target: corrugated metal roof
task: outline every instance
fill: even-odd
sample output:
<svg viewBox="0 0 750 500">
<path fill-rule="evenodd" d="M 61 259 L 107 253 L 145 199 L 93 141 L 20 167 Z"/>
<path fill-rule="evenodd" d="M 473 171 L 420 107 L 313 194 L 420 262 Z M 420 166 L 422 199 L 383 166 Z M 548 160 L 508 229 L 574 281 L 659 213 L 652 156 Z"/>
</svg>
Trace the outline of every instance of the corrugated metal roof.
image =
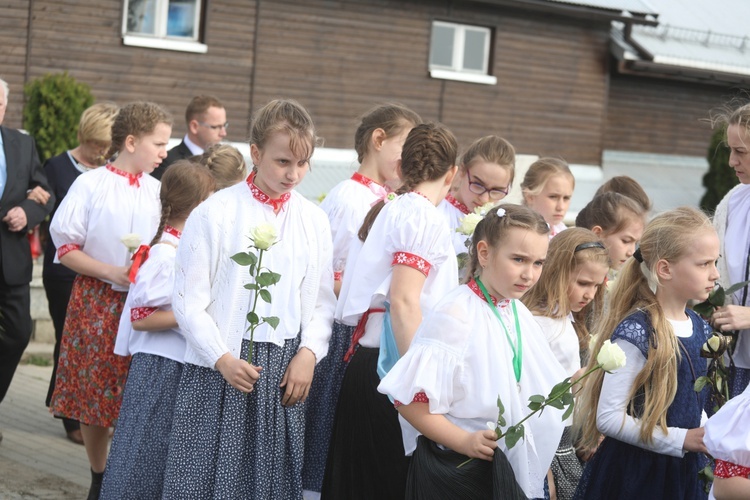
<svg viewBox="0 0 750 500">
<path fill-rule="evenodd" d="M 647 0 L 547 0 L 549 2 L 596 8 L 610 10 L 620 12 L 626 11 L 633 14 L 646 15 L 650 14 L 654 16 L 657 12 Z"/>
<path fill-rule="evenodd" d="M 724 0 L 720 2 L 707 2 L 703 0 L 648 0 L 658 13 L 659 25 L 654 27 L 634 25 L 632 31 L 632 40 L 653 55 L 653 63 L 660 64 L 743 75 L 750 75 L 750 40 L 746 21 L 750 16 L 750 2 L 743 0 Z M 638 59 L 638 52 L 631 46 L 625 56 L 629 59 Z M 615 41 L 619 43 L 619 37 L 615 37 Z"/>
</svg>

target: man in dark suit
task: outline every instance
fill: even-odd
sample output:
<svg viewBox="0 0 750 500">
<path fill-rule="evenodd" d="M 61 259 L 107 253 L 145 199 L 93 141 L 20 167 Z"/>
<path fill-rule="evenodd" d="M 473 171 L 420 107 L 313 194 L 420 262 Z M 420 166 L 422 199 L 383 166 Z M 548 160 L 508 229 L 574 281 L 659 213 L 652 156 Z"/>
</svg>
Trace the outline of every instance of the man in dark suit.
<svg viewBox="0 0 750 500">
<path fill-rule="evenodd" d="M 216 97 L 208 95 L 200 95 L 193 98 L 190 102 L 185 113 L 187 132 L 182 142 L 169 151 L 166 159 L 150 174 L 158 179 L 162 177 L 167 168 L 177 160 L 186 159 L 201 154 L 211 146 L 220 142 L 226 137 L 226 130 L 228 126 L 224 106 Z"/>
<path fill-rule="evenodd" d="M 0 194 L 0 293 L 0 403 L 4 399 L 18 364 L 30 338 L 32 327 L 30 312 L 30 284 L 32 277 L 32 260 L 27 232 L 41 222 L 53 208 L 54 200 L 39 159 L 33 138 L 16 130 L 2 126 L 7 103 L 8 87 L 6 81 L 0 80 Z"/>
</svg>

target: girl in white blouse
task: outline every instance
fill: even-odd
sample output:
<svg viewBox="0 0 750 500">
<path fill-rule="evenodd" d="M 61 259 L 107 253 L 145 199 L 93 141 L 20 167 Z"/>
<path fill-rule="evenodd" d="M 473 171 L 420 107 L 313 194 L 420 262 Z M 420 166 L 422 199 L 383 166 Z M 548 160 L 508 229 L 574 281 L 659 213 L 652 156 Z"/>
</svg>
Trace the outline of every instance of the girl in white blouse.
<svg viewBox="0 0 750 500">
<path fill-rule="evenodd" d="M 455 251 L 457 256 L 468 253 L 467 236 L 456 231 L 465 216 L 488 203 L 497 204 L 510 192 L 515 174 L 515 150 L 509 142 L 500 137 L 492 135 L 475 140 L 462 156 L 458 173 L 448 194 L 438 207 L 444 215 L 449 225 Z"/>
<path fill-rule="evenodd" d="M 376 106 L 364 115 L 354 135 L 354 143 L 360 166 L 352 176 L 336 185 L 327 195 L 320 206 L 328 215 L 333 239 L 334 287 L 338 296 L 350 247 L 357 238 L 359 230 L 365 217 L 373 205 L 383 198 L 400 183 L 398 165 L 405 139 L 411 129 L 423 121 L 413 110 L 398 104 L 389 103 Z M 321 489 L 336 405 L 348 357 L 344 359 L 351 342 L 354 326 L 345 324 L 337 317 L 333 327 L 328 356 L 317 365 L 309 399 L 307 403 L 305 458 L 303 481 L 309 499 L 318 496 Z"/>
<path fill-rule="evenodd" d="M 314 125 L 307 111 L 295 101 L 282 99 L 269 102 L 256 113 L 251 129 L 251 155 L 255 168 L 245 181 L 217 192 L 195 209 L 188 218 L 176 256 L 175 287 L 172 301 L 174 313 L 188 344 L 177 398 L 167 460 L 163 496 L 169 498 L 301 498 L 305 416 L 305 406 L 316 363 L 326 356 L 335 306 L 329 223 L 323 211 L 294 190 L 307 173 L 316 141 Z M 281 275 L 280 281 L 269 288 L 272 302 L 258 301 L 255 311 L 260 317 L 276 316 L 280 321 L 275 329 L 264 323 L 255 330 L 252 358 L 248 360 L 251 344 L 247 316 L 253 302 L 253 279 L 246 266 L 240 266 L 230 257 L 248 249 L 250 232 L 261 223 L 275 225 L 279 241 L 263 255 L 263 267 Z"/>
<path fill-rule="evenodd" d="M 574 425 L 582 431 L 581 447 L 595 449 L 602 435 L 603 441 L 587 464 L 574 499 L 703 499 L 707 496 L 697 474 L 706 464 L 703 423 L 708 387 L 700 392 L 693 391 L 696 380 L 706 374 L 707 362 L 699 354 L 710 333 L 709 325 L 686 305 L 691 301 L 701 302 L 707 298 L 719 276 L 715 264 L 719 254 L 719 239 L 708 218 L 697 209 L 684 207 L 661 213 L 648 223 L 633 258 L 626 262 L 609 297 L 609 311 L 595 329 L 596 340 L 587 369 L 592 368 L 604 341 L 609 340 L 621 347 L 627 358 L 627 365 L 612 374 L 597 370 L 585 380 L 574 415 Z"/>
<path fill-rule="evenodd" d="M 349 352 L 352 356 L 345 373 L 338 402 L 322 491 L 322 498 L 375 499 L 403 497 L 407 468 L 397 415 L 388 399 L 377 392 L 379 374 L 388 369 L 387 359 L 393 359 L 405 352 L 424 314 L 457 283 L 457 266 L 446 222 L 435 206 L 445 197 L 456 172 L 457 143 L 453 134 L 441 124 L 421 124 L 412 129 L 404 144 L 400 166 L 403 184 L 387 203 L 376 204 L 368 215 L 349 253 L 336 315 L 345 324 L 356 325 Z"/>
<path fill-rule="evenodd" d="M 121 409 L 107 464 L 100 499 L 126 499 L 160 498 L 174 403 L 183 364 L 186 344 L 175 318 L 171 303 L 174 284 L 175 253 L 189 212 L 213 192 L 216 183 L 208 169 L 187 160 L 180 160 L 172 165 L 162 178 L 161 195 L 162 215 L 156 234 L 149 245 L 140 247 L 130 273 L 132 282 L 122 316 L 115 346 L 115 354 L 132 357 Z"/>
<path fill-rule="evenodd" d="M 546 394 L 567 375 L 552 353 L 541 330 L 526 307 L 518 300 L 537 282 L 547 255 L 549 228 L 542 217 L 527 207 L 507 204 L 491 210 L 476 227 L 471 252 L 471 279 L 442 298 L 420 327 L 409 350 L 382 381 L 378 390 L 393 397 L 400 413 L 410 425 L 404 424 L 404 443 L 407 453 L 412 454 L 407 498 L 526 498 L 544 498 L 545 477 L 563 430 L 560 411 L 550 408 L 525 422 L 525 438 L 509 449 L 486 424 L 498 421 L 498 399 L 502 401 L 507 424 L 519 423 L 530 411 L 527 407 L 528 398 L 535 394 Z M 498 473 L 506 483 L 507 489 L 493 491 L 493 477 Z M 456 467 L 468 458 L 476 459 L 462 467 Z"/>
<path fill-rule="evenodd" d="M 172 117 L 155 103 L 139 102 L 129 104 L 121 108 L 112 126 L 112 144 L 109 157 L 117 153 L 116 159 L 105 166 L 82 174 L 74 182 L 51 222 L 50 234 L 57 249 L 57 257 L 61 263 L 80 274 L 75 281 L 67 313 L 60 354 L 60 365 L 50 408 L 55 415 L 79 420 L 92 473 L 90 498 L 98 498 L 108 450 L 108 428 L 114 425 L 117 418 L 130 359 L 114 355 L 113 349 L 120 318 L 129 284 L 128 277 L 130 252 L 121 239 L 131 233 L 142 243 L 149 241 L 156 231 L 161 210 L 159 199 L 160 182 L 148 175 L 166 158 L 166 148 L 171 132 Z"/>
<path fill-rule="evenodd" d="M 609 257 L 604 245 L 594 233 L 585 228 L 571 228 L 561 233 L 550 242 L 548 257 L 538 283 L 522 300 L 534 316 L 557 359 L 565 370 L 567 376 L 574 377 L 588 358 L 589 330 L 601 313 L 604 302 L 604 285 L 609 267 Z M 566 428 L 552 464 L 555 492 L 559 500 L 569 500 L 574 493 L 583 469 L 574 449 L 570 427 Z"/>
</svg>

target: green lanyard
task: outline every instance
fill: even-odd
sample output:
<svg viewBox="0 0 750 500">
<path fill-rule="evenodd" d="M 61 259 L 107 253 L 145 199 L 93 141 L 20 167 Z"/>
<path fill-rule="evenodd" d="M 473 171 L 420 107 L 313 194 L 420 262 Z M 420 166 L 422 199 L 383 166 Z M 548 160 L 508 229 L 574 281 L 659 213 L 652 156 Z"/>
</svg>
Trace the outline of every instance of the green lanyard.
<svg viewBox="0 0 750 500">
<path fill-rule="evenodd" d="M 515 301 L 511 299 L 511 305 L 513 314 L 515 321 L 515 326 L 517 338 L 516 346 L 512 341 L 511 336 L 507 328 L 489 294 L 478 276 L 475 279 L 488 304 L 502 326 L 513 353 L 513 368 L 516 381 L 520 383 L 522 367 L 522 342 L 521 331 Z"/>
</svg>

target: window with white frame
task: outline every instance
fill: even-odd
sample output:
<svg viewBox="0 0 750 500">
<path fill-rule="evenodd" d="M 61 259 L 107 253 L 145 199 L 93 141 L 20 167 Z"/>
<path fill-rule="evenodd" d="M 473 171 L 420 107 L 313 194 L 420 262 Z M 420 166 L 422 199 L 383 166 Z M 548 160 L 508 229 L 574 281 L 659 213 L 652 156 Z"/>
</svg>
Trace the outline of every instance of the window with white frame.
<svg viewBox="0 0 750 500">
<path fill-rule="evenodd" d="M 496 84 L 496 77 L 489 75 L 489 62 L 492 33 L 489 28 L 438 21 L 433 21 L 432 28 L 429 62 L 430 77 L 488 84 Z"/>
<path fill-rule="evenodd" d="M 123 44 L 130 45 L 175 50 L 206 53 L 208 47 L 200 41 L 200 33 L 203 4 L 203 0 L 125 0 L 123 26 Z"/>
</svg>

